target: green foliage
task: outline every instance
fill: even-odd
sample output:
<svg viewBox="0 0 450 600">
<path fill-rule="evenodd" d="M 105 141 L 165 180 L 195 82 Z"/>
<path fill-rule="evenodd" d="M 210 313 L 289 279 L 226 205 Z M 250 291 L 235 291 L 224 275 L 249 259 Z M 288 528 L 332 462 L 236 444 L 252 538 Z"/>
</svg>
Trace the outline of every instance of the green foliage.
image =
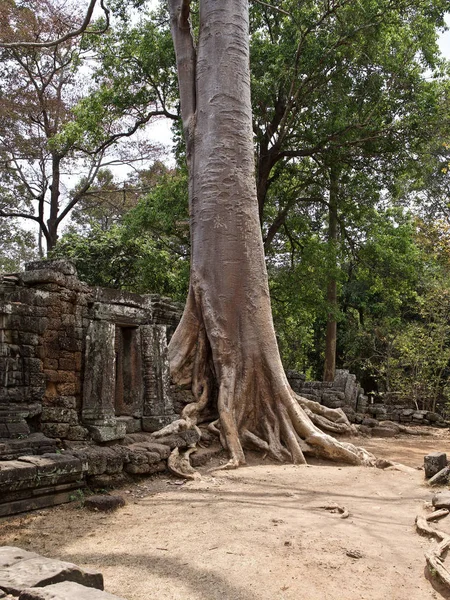
<svg viewBox="0 0 450 600">
<path fill-rule="evenodd" d="M 105 230 L 96 221 L 91 221 L 91 229 L 84 235 L 74 232 L 64 235 L 51 255 L 55 257 L 65 257 L 75 262 L 80 276 L 88 284 L 122 289 L 142 293 L 157 293 L 171 297 L 176 300 L 184 301 L 187 293 L 189 277 L 189 237 L 187 217 L 186 176 L 178 172 L 161 174 L 158 182 L 149 193 L 138 200 L 136 206 L 125 214 L 120 222 Z"/>
<path fill-rule="evenodd" d="M 8 273 L 17 272 L 23 269 L 25 262 L 37 259 L 37 255 L 35 235 L 30 231 L 25 230 L 14 220 L 10 220 L 6 221 L 0 220 L 0 273 Z"/>
</svg>

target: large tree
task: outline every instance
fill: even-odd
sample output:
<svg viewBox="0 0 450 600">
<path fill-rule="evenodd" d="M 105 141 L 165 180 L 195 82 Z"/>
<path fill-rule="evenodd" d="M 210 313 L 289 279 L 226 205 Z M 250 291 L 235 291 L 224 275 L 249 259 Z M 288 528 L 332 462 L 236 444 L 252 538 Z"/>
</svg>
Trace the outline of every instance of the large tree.
<svg viewBox="0 0 450 600">
<path fill-rule="evenodd" d="M 273 326 L 255 183 L 249 61 L 248 0 L 230 0 L 226 3 L 207 0 L 200 0 L 198 39 L 197 44 L 190 29 L 190 0 L 169 0 L 172 32 L 177 60 L 183 126 L 187 149 L 191 234 L 191 269 L 190 288 L 183 317 L 170 343 L 169 350 L 172 375 L 177 383 L 191 387 L 195 400 L 184 409 L 181 420 L 170 427 L 196 427 L 208 407 L 214 409 L 219 417 L 212 425 L 229 454 L 228 468 L 245 464 L 244 447 L 257 448 L 277 459 L 305 463 L 304 453 L 309 451 L 355 464 L 371 461 L 368 454 L 350 444 L 340 442 L 322 431 L 316 424 L 325 425 L 336 431 L 350 429 L 345 415 L 296 396 L 289 386 L 280 358 Z"/>
</svg>

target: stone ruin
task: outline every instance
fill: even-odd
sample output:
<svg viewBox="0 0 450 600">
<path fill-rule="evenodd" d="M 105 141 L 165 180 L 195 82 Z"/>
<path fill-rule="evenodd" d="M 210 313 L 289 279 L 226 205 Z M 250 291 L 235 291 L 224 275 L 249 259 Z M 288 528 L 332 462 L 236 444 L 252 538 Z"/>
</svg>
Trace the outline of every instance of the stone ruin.
<svg viewBox="0 0 450 600">
<path fill-rule="evenodd" d="M 361 433 L 368 434 L 378 434 L 389 433 L 381 430 L 379 424 L 385 422 L 398 423 L 404 425 L 434 425 L 440 427 L 448 427 L 447 423 L 440 414 L 430 411 L 417 409 L 408 405 L 383 402 L 381 398 L 374 398 L 371 394 L 367 396 L 357 380 L 355 375 L 344 369 L 336 370 L 336 376 L 334 382 L 306 381 L 304 375 L 294 371 L 287 371 L 288 379 L 293 390 L 300 395 L 330 408 L 341 408 L 346 414 L 350 422 L 358 425 Z M 392 434 L 398 433 L 395 428 L 389 427 Z"/>
<path fill-rule="evenodd" d="M 83 481 L 89 469 L 99 472 L 85 456 L 75 456 L 81 447 L 105 447 L 112 443 L 121 443 L 129 435 L 158 430 L 176 418 L 170 384 L 167 356 L 167 343 L 181 316 L 182 306 L 157 295 L 141 295 L 103 288 L 90 288 L 78 279 L 75 267 L 68 261 L 54 260 L 29 263 L 23 273 L 0 276 L 0 516 L 12 507 L 1 507 L 1 502 L 17 502 L 17 510 L 24 505 L 19 502 L 30 495 L 38 496 L 34 487 L 59 488 L 54 492 L 67 498 L 68 485 L 72 490 Z M 167 448 L 154 456 L 158 463 L 169 452 Z M 120 464 L 129 459 L 129 453 Z"/>
<path fill-rule="evenodd" d="M 190 430 L 155 440 L 150 434 L 176 419 L 185 403 L 192 400 L 191 394 L 170 384 L 167 356 L 167 343 L 181 316 L 182 306 L 156 295 L 141 295 L 103 288 L 90 288 L 78 279 L 75 267 L 68 261 L 55 260 L 29 263 L 23 273 L 0 276 L 0 516 L 70 501 L 83 486 L 106 488 L 125 483 L 131 477 L 165 471 L 170 452 L 176 447 L 185 448 L 199 440 L 198 432 Z M 288 371 L 289 382 L 298 393 L 332 408 L 342 408 L 363 433 L 381 434 L 379 420 L 444 424 L 438 415 L 403 407 L 397 412 L 377 404 L 371 404 L 353 375 L 341 369 L 333 383 L 306 382 L 304 376 Z M 193 467 L 201 464 L 204 458 L 201 451 L 191 456 Z M 391 427 L 388 434 L 399 433 Z"/>
<path fill-rule="evenodd" d="M 25 439 L 30 433 L 39 432 L 50 438 L 104 442 L 121 439 L 128 433 L 157 430 L 175 419 L 166 357 L 168 338 L 178 323 L 183 307 L 156 295 L 141 295 L 103 288 L 90 288 L 78 280 L 74 265 L 65 261 L 43 261 L 28 264 L 24 273 L 0 276 L 0 439 Z M 5 444 L 0 449 L 0 457 L 5 451 Z"/>
</svg>

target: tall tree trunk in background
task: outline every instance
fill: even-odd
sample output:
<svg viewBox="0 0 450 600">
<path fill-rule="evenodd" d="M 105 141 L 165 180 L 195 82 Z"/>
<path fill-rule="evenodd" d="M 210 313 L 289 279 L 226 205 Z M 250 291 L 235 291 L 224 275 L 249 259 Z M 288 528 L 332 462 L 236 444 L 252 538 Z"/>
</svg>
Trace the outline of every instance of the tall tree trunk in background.
<svg viewBox="0 0 450 600">
<path fill-rule="evenodd" d="M 50 188 L 50 213 L 49 218 L 47 221 L 47 231 L 46 235 L 47 247 L 47 252 L 50 252 L 56 245 L 58 237 L 58 223 L 59 203 L 61 180 L 60 182 L 61 170 L 61 157 L 56 154 L 52 154 L 52 182 Z"/>
<path fill-rule="evenodd" d="M 255 186 L 249 63 L 248 0 L 200 0 L 200 24 L 198 46 L 194 45 L 189 22 L 190 0 L 169 0 L 173 36 L 177 60 L 183 127 L 186 140 L 189 177 L 191 239 L 192 244 L 190 289 L 183 317 L 170 343 L 169 349 L 172 377 L 178 384 L 191 387 L 195 401 L 186 406 L 179 421 L 168 428 L 197 428 L 206 409 L 216 412 L 218 419 L 209 427 L 217 433 L 230 458 L 228 468 L 245 464 L 244 447 L 260 449 L 277 459 L 303 463 L 305 450 L 357 464 L 371 460 L 363 450 L 336 440 L 319 429 L 316 423 L 336 432 L 349 431 L 351 426 L 342 412 L 328 409 L 305 399 L 297 398 L 289 386 L 279 355 L 273 324 Z"/>
<path fill-rule="evenodd" d="M 338 225 L 338 201 L 339 169 L 336 165 L 332 165 L 330 169 L 329 215 L 328 236 L 329 253 L 332 260 L 332 266 L 327 286 L 327 297 L 328 311 L 325 345 L 325 358 L 323 382 L 333 382 L 335 377 L 336 363 L 337 328 L 336 315 L 338 307 L 337 298 L 337 283 L 336 279 L 337 257 Z"/>
</svg>

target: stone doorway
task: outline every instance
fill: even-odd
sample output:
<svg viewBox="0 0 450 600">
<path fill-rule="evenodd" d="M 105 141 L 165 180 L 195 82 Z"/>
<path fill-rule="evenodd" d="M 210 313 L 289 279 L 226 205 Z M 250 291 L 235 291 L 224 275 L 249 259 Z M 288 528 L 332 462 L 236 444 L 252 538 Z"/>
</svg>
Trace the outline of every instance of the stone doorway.
<svg viewBox="0 0 450 600">
<path fill-rule="evenodd" d="M 115 325 L 115 332 L 115 413 L 116 417 L 126 416 L 127 417 L 139 417 L 142 413 L 143 389 L 142 364 L 141 355 L 140 332 L 138 326 L 125 326 Z"/>
</svg>

